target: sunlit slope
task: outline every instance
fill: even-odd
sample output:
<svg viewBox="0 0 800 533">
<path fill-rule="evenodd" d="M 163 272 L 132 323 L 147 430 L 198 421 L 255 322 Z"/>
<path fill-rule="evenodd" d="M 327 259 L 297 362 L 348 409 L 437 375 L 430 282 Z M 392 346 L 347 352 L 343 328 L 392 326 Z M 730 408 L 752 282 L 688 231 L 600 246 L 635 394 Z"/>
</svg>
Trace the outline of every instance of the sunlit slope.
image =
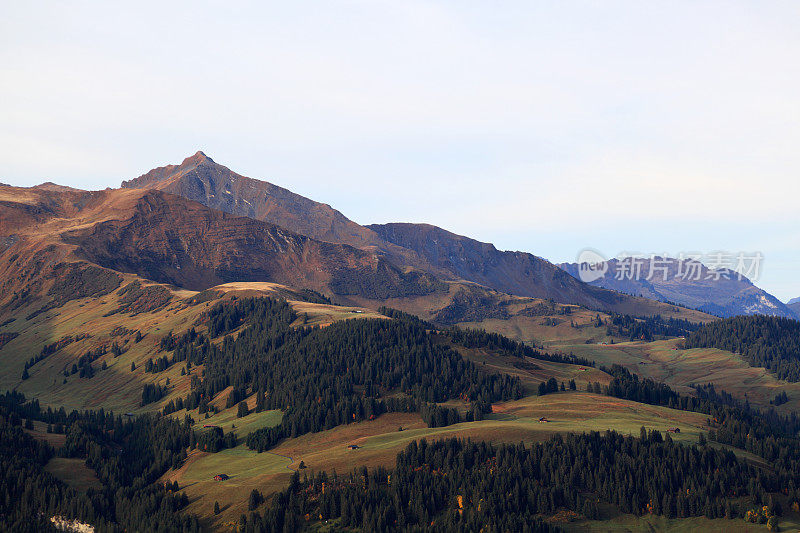
<svg viewBox="0 0 800 533">
<path fill-rule="evenodd" d="M 680 338 L 650 342 L 628 342 L 611 345 L 588 344 L 564 345 L 560 348 L 594 360 L 603 365 L 620 364 L 641 376 L 664 382 L 683 393 L 691 392 L 691 386 L 712 383 L 719 390 L 724 390 L 743 400 L 747 399 L 753 405 L 766 408 L 779 392 L 786 392 L 790 401 L 776 408 L 786 413 L 800 409 L 800 383 L 791 383 L 781 380 L 764 368 L 752 367 L 740 355 L 713 348 L 699 348 L 683 350 Z"/>
<path fill-rule="evenodd" d="M 220 300 L 255 295 L 287 298 L 298 314 L 297 325 L 326 325 L 336 320 L 380 316 L 375 312 L 364 308 L 335 306 L 302 301 L 304 293 L 271 283 L 243 283 L 223 285 L 200 293 L 172 288 L 125 274 L 117 289 L 102 297 L 79 298 L 30 318 L 25 318 L 41 304 L 40 300 L 19 309 L 15 320 L 0 327 L 0 333 L 13 337 L 0 348 L 0 390 L 17 390 L 55 408 L 100 408 L 136 412 L 159 408 L 170 400 L 188 394 L 190 375 L 180 375 L 184 365 L 174 365 L 160 373 L 145 373 L 146 361 L 170 354 L 160 349 L 161 340 L 169 334 L 180 335 L 192 327 L 203 329 L 203 315 Z M 169 395 L 159 402 L 140 408 L 142 388 L 145 383 L 165 384 L 169 378 Z M 72 365 L 78 365 L 81 357 L 98 350 L 103 353 L 91 362 L 95 374 L 90 378 L 72 372 Z M 47 345 L 53 352 L 29 368 L 27 379 L 21 379 L 27 362 L 40 355 Z M 119 292 L 132 284 L 140 289 L 140 296 L 132 302 Z M 114 345 L 119 347 L 119 355 L 115 354 Z"/>
<path fill-rule="evenodd" d="M 652 342 L 634 341 L 609 335 L 607 326 L 596 324 L 597 316 L 605 323 L 610 319 L 609 315 L 575 306 L 566 315 L 561 310 L 563 306 L 557 306 L 553 311 L 536 316 L 518 315 L 503 319 L 497 318 L 460 322 L 458 326 L 482 328 L 528 344 L 544 346 L 549 350 L 570 353 L 605 366 L 620 364 L 636 374 L 666 383 L 683 394 L 693 394 L 693 386 L 711 383 L 719 390 L 723 390 L 756 406 L 767 408 L 778 393 L 786 392 L 790 402 L 776 407 L 780 411 L 786 413 L 800 409 L 800 383 L 790 383 L 779 379 L 766 369 L 750 366 L 740 355 L 713 348 L 682 349 L 682 340 L 678 338 L 656 340 Z"/>
<path fill-rule="evenodd" d="M 375 420 L 351 424 L 286 440 L 267 452 L 259 453 L 249 450 L 243 445 L 214 454 L 193 451 L 183 468 L 167 473 L 165 478 L 178 481 L 180 486 L 186 490 L 192 502 L 190 510 L 199 514 L 211 524 L 221 525 L 237 519 L 241 513 L 247 511 L 247 498 L 251 490 L 256 489 L 266 494 L 285 487 L 291 474 L 300 468 L 301 462 L 309 469 L 343 473 L 360 466 L 392 466 L 397 453 L 413 440 L 457 437 L 513 443 L 541 441 L 558 432 L 615 431 L 637 435 L 642 427 L 664 431 L 669 427 L 680 427 L 680 433 L 672 434 L 674 439 L 683 442 L 696 442 L 700 433 L 708 430 L 705 415 L 649 405 L 583 392 L 565 392 L 495 404 L 492 413 L 480 422 L 467 422 L 441 428 L 427 428 L 417 414 L 391 413 L 382 415 Z M 213 475 L 224 473 L 232 478 L 223 482 L 213 481 Z M 224 510 L 217 518 L 212 514 L 215 500 Z M 539 422 L 540 417 L 546 417 L 549 422 Z M 357 445 L 359 449 L 351 449 L 349 445 Z"/>
</svg>

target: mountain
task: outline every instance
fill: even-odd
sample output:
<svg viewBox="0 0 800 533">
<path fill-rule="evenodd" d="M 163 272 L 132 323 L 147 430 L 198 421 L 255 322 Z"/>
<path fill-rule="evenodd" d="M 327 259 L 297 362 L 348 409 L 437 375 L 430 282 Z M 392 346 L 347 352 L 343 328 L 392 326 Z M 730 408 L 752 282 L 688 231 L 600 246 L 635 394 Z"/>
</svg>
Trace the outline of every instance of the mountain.
<svg viewBox="0 0 800 533">
<path fill-rule="evenodd" d="M 492 245 L 422 224 L 353 225 L 341 215 L 315 218 L 326 207 L 301 198 L 292 205 L 272 197 L 288 224 L 302 218 L 304 206 L 310 210 L 308 227 L 323 234 L 327 219 L 330 241 L 203 204 L 144 180 L 140 186 L 89 192 L 48 183 L 29 188 L 0 187 L 0 391 L 14 391 L 0 400 L 3 469 L 8 502 L 25 502 L 10 528 L 38 519 L 44 531 L 50 522 L 89 529 L 225 531 L 245 513 L 248 528 L 292 530 L 300 523 L 313 528 L 334 517 L 307 505 L 282 523 L 256 521 L 273 518 L 272 495 L 293 485 L 293 471 L 344 472 L 356 461 L 389 466 L 418 439 L 455 438 L 502 443 L 548 439 L 555 432 L 626 434 L 638 427 L 670 430 L 687 447 L 708 429 L 708 414 L 670 408 L 680 404 L 670 390 L 634 379 L 627 369 L 599 367 L 619 362 L 658 376 L 679 376 L 698 359 L 679 352 L 677 334 L 698 327 L 681 321 L 641 320 L 603 313 L 596 308 L 704 322 L 713 318 L 699 312 L 582 283 L 544 259 L 526 253 L 499 251 Z M 766 406 L 777 390 L 772 381 L 743 379 L 739 367 L 726 367 L 758 406 Z M 462 500 L 453 488 L 419 524 L 446 527 L 448 502 Z M 335 502 L 353 486 L 328 478 L 313 495 Z M 643 446 L 618 442 L 607 449 L 669 447 L 655 430 Z M 363 247 L 335 241 L 343 226 L 370 240 Z M 373 476 L 382 490 L 397 490 L 397 470 Z M 482 457 L 480 479 L 492 480 L 493 459 Z M 567 499 L 594 503 L 596 495 L 580 489 Z M 98 491 L 65 491 L 66 485 L 89 483 Z M 536 516 L 527 512 L 502 523 L 515 524 Z M 206 158 L 187 166 L 216 170 Z M 370 518 L 365 532 L 387 529 Z M 591 308 L 555 303 L 552 299 L 582 302 Z M 439 480 L 441 468 L 420 471 Z M 54 455 L 37 441 L 45 440 L 59 451 Z M 628 399 L 631 391 L 654 406 Z M 635 466 L 644 472 L 655 454 Z M 506 482 L 491 498 L 506 496 Z M 116 491 L 112 499 L 95 497 L 109 490 Z M 467 512 L 477 507 L 467 494 Z M 703 378 L 708 375 L 708 359 L 703 359 Z M 735 471 L 729 479 L 749 479 Z M 696 392 L 683 381 L 682 392 Z M 691 472 L 691 464 L 673 471 Z"/>
<path fill-rule="evenodd" d="M 548 261 L 529 253 L 497 250 L 494 245 L 455 234 L 438 227 L 426 224 L 391 223 L 366 226 L 387 241 L 412 250 L 437 269 L 446 271 L 458 278 L 474 282 L 507 293 L 522 296 L 553 299 L 558 302 L 583 305 L 590 308 L 628 312 L 624 310 L 642 303 L 628 295 L 597 288 L 579 281 Z"/>
<path fill-rule="evenodd" d="M 237 174 L 200 151 L 179 164 L 156 168 L 134 179 L 122 182 L 122 188 L 133 190 L 158 190 L 192 200 L 217 210 L 274 224 L 293 232 L 321 241 L 346 244 L 375 254 L 398 266 L 423 271 L 443 280 L 478 283 L 489 289 L 527 297 L 549 298 L 561 303 L 579 304 L 593 308 L 644 315 L 667 311 L 654 308 L 651 302 L 587 285 L 569 276 L 550 262 L 529 253 L 498 251 L 493 245 L 453 234 L 440 228 L 423 224 L 394 224 L 361 226 L 327 205 L 309 199 L 270 183 Z"/>
<path fill-rule="evenodd" d="M 800 320 L 800 297 L 791 299 L 786 305 L 792 311 L 797 319 Z"/>
<path fill-rule="evenodd" d="M 372 231 L 350 220 L 329 205 L 317 202 L 267 182 L 243 176 L 216 162 L 200 150 L 177 165 L 170 165 L 156 168 L 134 179 L 122 182 L 121 187 L 128 189 L 156 189 L 189 199 L 227 213 L 271 223 L 296 233 L 305 235 L 319 241 L 345 244 L 391 257 L 398 263 L 419 266 L 420 261 L 411 253 L 385 241 Z"/>
<path fill-rule="evenodd" d="M 214 209 L 241 216 L 269 222 L 318 240 L 333 242 L 340 242 L 360 246 L 371 240 L 368 232 L 329 206 L 313 201 L 267 182 L 244 177 L 215 162 L 201 150 L 178 165 L 170 165 L 156 168 L 134 179 L 122 182 L 121 187 L 129 189 L 157 189 L 198 202 Z"/>
<path fill-rule="evenodd" d="M 182 289 L 202 290 L 227 282 L 275 282 L 298 290 L 313 289 L 339 302 L 374 308 L 386 304 L 444 324 L 523 316 L 540 303 L 526 296 L 545 298 L 640 316 L 662 315 L 705 321 L 711 317 L 699 313 L 582 284 L 542 259 L 526 254 L 499 252 L 492 246 L 448 234 L 464 246 L 462 254 L 472 260 L 472 269 L 456 269 L 454 265 L 432 260 L 429 250 L 419 256 L 416 250 L 389 243 L 420 259 L 428 268 L 420 269 L 397 263 L 386 255 L 340 243 L 323 242 L 270 223 L 233 215 L 158 189 L 134 188 L 82 191 L 47 183 L 33 188 L 0 187 L 0 315 L 20 314 L 32 318 L 80 297 L 102 296 L 115 289 L 120 274 L 129 274 Z M 529 273 L 527 294 L 511 296 L 504 293 L 526 288 L 503 283 L 503 267 L 509 272 L 525 267 Z M 502 286 L 501 293 L 484 284 Z M 509 258 L 522 257 L 517 265 Z M 446 245 L 442 229 L 439 241 Z"/>
<path fill-rule="evenodd" d="M 345 296 L 354 295 L 370 298 L 380 298 L 419 295 L 445 289 L 444 285 L 430 274 L 396 266 L 382 256 L 344 244 L 319 241 L 266 222 L 232 215 L 162 191 L 139 189 L 125 189 L 90 192 L 64 189 L 46 185 L 28 189 L 4 187 L 0 191 L 0 279 L 7 290 L 25 290 L 61 262 L 87 261 L 98 266 L 189 289 L 199 290 L 230 281 L 268 281 Z"/>
<path fill-rule="evenodd" d="M 677 259 L 656 257 L 652 265 L 649 259 L 638 261 L 612 259 L 606 262 L 607 268 L 604 274 L 590 283 L 592 285 L 660 301 L 674 303 L 723 317 L 760 314 L 794 318 L 793 312 L 775 297 L 757 287 L 748 279 L 729 270 L 711 270 L 698 261 L 688 260 L 682 262 Z M 579 280 L 579 265 L 575 263 L 564 263 L 559 266 Z"/>
</svg>

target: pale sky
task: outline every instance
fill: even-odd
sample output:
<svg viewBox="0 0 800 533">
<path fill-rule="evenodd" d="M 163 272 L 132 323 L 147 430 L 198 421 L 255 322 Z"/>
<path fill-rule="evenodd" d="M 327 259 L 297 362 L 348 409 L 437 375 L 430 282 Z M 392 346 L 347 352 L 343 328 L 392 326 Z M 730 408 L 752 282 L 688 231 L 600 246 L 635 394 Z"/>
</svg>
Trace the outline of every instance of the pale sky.
<svg viewBox="0 0 800 533">
<path fill-rule="evenodd" d="M 243 175 L 264 179 L 333 206 L 358 223 L 398 221 L 427 222 L 509 249 L 528 251 L 556 262 L 573 260 L 585 246 L 613 255 L 619 252 L 761 251 L 765 258 L 759 285 L 783 300 L 800 295 L 800 208 L 800 2 L 571 2 L 414 2 L 132 2 L 22 2 L 0 1 L 0 182 L 26 186 L 48 181 L 84 188 L 111 188 L 156 166 L 177 162 L 199 150 Z"/>
</svg>

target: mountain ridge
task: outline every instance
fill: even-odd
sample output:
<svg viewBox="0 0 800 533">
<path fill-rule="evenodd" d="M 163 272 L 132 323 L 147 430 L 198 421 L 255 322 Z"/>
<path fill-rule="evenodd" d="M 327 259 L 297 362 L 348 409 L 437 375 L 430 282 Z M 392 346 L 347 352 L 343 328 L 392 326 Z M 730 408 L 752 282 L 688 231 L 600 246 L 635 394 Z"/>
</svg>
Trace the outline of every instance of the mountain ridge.
<svg viewBox="0 0 800 533">
<path fill-rule="evenodd" d="M 177 164 L 158 167 L 134 179 L 122 182 L 123 189 L 156 189 L 184 197 L 225 212 L 265 221 L 322 241 L 342 243 L 386 257 L 396 265 L 425 271 L 443 280 L 478 283 L 490 289 L 525 296 L 552 298 L 556 301 L 618 311 L 635 309 L 638 305 L 629 296 L 590 286 L 576 280 L 545 259 L 523 252 L 501 252 L 492 245 L 457 235 L 431 225 L 393 224 L 361 226 L 328 205 L 319 203 L 271 183 L 243 176 L 215 162 L 201 150 Z M 439 233 L 441 249 L 433 251 L 431 239 L 425 240 L 432 233 Z M 443 261 L 441 255 L 454 254 L 450 261 Z M 410 232 L 419 232 L 419 237 L 413 237 Z"/>
<path fill-rule="evenodd" d="M 796 319 L 800 320 L 800 297 L 796 297 L 788 301 L 786 305 L 794 314 Z"/>
<path fill-rule="evenodd" d="M 379 255 L 344 244 L 319 241 L 266 222 L 232 215 L 166 192 L 146 189 L 122 189 L 98 191 L 62 191 L 40 186 L 27 189 L 16 188 L 0 191 L 0 218 L 4 231 L 0 232 L 0 275 L 4 275 L 3 287 L 15 279 L 20 291 L 51 265 L 66 261 L 83 260 L 117 271 L 133 273 L 152 280 L 198 290 L 229 281 L 270 281 L 347 296 L 383 297 L 425 294 L 443 288 L 434 277 L 426 273 L 398 267 Z"/>
<path fill-rule="evenodd" d="M 367 226 L 390 242 L 413 250 L 437 267 L 448 271 L 461 278 L 488 286 L 500 291 L 529 297 L 552 298 L 557 301 L 599 307 L 616 303 L 626 297 L 607 291 L 599 291 L 573 279 L 547 260 L 526 252 L 499 251 L 494 245 L 459 235 L 429 224 L 403 223 L 372 224 Z"/>
<path fill-rule="evenodd" d="M 136 178 L 121 182 L 121 188 L 132 189 L 157 189 L 190 199 L 224 212 L 268 222 L 321 241 L 342 243 L 387 255 L 404 263 L 419 266 L 420 260 L 407 251 L 387 243 L 370 230 L 350 220 L 340 212 L 329 205 L 312 200 L 269 182 L 243 176 L 216 162 L 200 150 L 179 164 L 154 168 Z"/>
</svg>

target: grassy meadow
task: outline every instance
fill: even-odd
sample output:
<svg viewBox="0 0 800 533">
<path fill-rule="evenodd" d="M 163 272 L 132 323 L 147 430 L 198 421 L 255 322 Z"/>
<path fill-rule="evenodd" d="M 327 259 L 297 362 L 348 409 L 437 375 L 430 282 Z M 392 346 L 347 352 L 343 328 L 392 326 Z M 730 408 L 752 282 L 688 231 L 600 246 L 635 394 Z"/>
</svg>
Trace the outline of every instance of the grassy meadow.
<svg viewBox="0 0 800 533">
<path fill-rule="evenodd" d="M 790 383 L 779 379 L 764 368 L 752 367 L 739 355 L 714 348 L 698 348 L 683 350 L 680 338 L 650 342 L 627 342 L 610 345 L 579 345 L 563 346 L 563 349 L 594 360 L 600 365 L 620 364 L 641 376 L 664 382 L 685 395 L 693 392 L 691 385 L 713 383 L 716 389 L 726 391 L 743 400 L 747 399 L 753 405 L 764 408 L 769 407 L 769 403 L 779 392 L 786 391 L 790 402 L 777 407 L 778 411 L 786 413 L 800 409 L 800 383 Z"/>
<path fill-rule="evenodd" d="M 329 430 L 284 440 L 268 452 L 258 453 L 242 445 L 215 454 L 193 451 L 180 470 L 167 472 L 165 479 L 176 480 L 191 499 L 190 511 L 204 517 L 209 523 L 219 525 L 234 521 L 244 512 L 250 491 L 256 489 L 266 494 L 282 489 L 293 471 L 300 469 L 301 462 L 310 470 L 344 473 L 361 466 L 392 466 L 397 454 L 412 440 L 457 437 L 513 443 L 542 441 L 557 433 L 614 430 L 624 434 L 638 435 L 641 427 L 663 431 L 676 425 L 682 431 L 672 435 L 674 440 L 687 443 L 696 442 L 700 434 L 708 430 L 705 415 L 659 407 L 578 391 L 526 397 L 520 400 L 495 404 L 492 412 L 482 421 L 462 423 L 440 428 L 427 428 L 417 413 L 387 413 L 373 420 L 341 426 Z M 230 475 L 231 479 L 221 482 L 214 481 L 213 476 L 219 473 Z M 224 509 L 218 517 L 212 513 L 215 500 Z M 222 421 L 230 416 L 231 409 L 215 416 Z M 539 422 L 540 417 L 546 417 L 549 422 Z M 359 449 L 350 449 L 349 445 L 358 445 Z M 271 412 L 258 414 L 272 417 Z"/>
<path fill-rule="evenodd" d="M 165 371 L 156 374 L 144 372 L 146 361 L 165 355 L 159 348 L 160 340 L 170 332 L 178 335 L 195 326 L 204 313 L 220 299 L 253 296 L 294 296 L 293 292 L 275 283 L 230 283 L 208 290 L 214 297 L 200 303 L 193 303 L 191 299 L 197 292 L 172 289 L 172 299 L 164 308 L 137 314 L 118 313 L 110 314 L 120 306 L 119 296 L 114 292 L 100 298 L 85 298 L 69 301 L 64 305 L 28 320 L 24 318 L 39 302 L 19 310 L 15 321 L 3 327 L 2 332 L 16 332 L 18 336 L 0 348 L 0 390 L 16 390 L 30 396 L 36 396 L 43 405 L 70 410 L 103 408 L 119 412 L 139 413 L 162 407 L 170 400 L 185 396 L 189 392 L 190 375 L 181 375 L 182 365 L 174 365 Z M 300 316 L 294 324 L 324 326 L 341 319 L 383 317 L 376 312 L 365 308 L 315 304 L 297 300 L 287 300 Z M 116 357 L 110 352 L 94 360 L 95 374 L 91 379 L 81 378 L 77 374 L 65 376 L 63 370 L 70 369 L 80 356 L 101 346 L 110 347 L 113 343 L 119 344 L 125 352 Z M 69 344 L 33 366 L 27 380 L 20 380 L 26 362 L 44 347 L 68 336 L 83 338 Z M 165 384 L 169 378 L 169 394 L 162 401 L 143 407 L 139 406 L 143 384 L 151 383 Z M 120 287 L 139 278 L 127 274 Z M 140 342 L 135 341 L 136 331 L 144 335 Z M 191 372 L 200 372 L 202 368 L 194 367 Z M 108 367 L 104 370 L 100 369 L 103 362 Z"/>
<path fill-rule="evenodd" d="M 85 460 L 76 458 L 67 458 L 53 457 L 45 466 L 45 471 L 49 472 L 69 486 L 83 493 L 90 488 L 101 489 L 102 485 L 94 471 L 85 465 Z"/>
</svg>

